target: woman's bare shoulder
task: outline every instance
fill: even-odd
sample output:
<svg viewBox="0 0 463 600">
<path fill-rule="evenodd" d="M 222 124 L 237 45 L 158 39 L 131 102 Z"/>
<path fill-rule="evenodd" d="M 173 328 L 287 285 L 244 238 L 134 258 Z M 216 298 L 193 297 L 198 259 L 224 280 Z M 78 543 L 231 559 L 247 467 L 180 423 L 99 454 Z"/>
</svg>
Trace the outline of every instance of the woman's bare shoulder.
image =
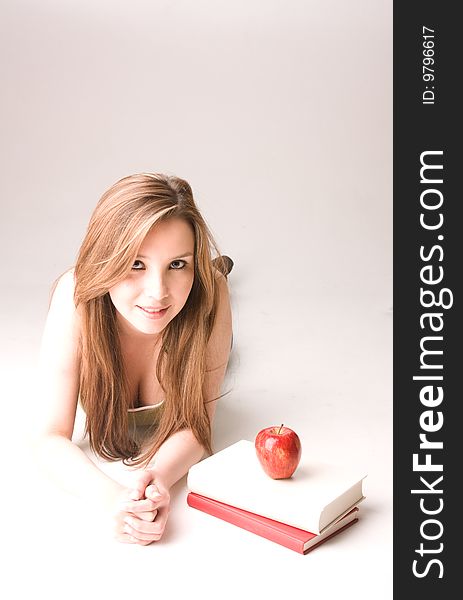
<svg viewBox="0 0 463 600">
<path fill-rule="evenodd" d="M 51 287 L 50 296 L 50 303 L 56 295 L 60 300 L 64 300 L 65 298 L 69 298 L 69 296 L 74 296 L 75 280 L 75 271 L 74 266 L 60 275 L 53 283 Z"/>
<path fill-rule="evenodd" d="M 79 319 L 80 310 L 76 310 L 74 299 L 75 283 L 75 272 L 73 267 L 72 267 L 60 275 L 53 283 L 50 290 L 48 312 L 59 318 L 60 314 L 62 318 L 68 318 L 72 315 L 75 320 Z"/>
<path fill-rule="evenodd" d="M 80 321 L 79 312 L 76 308 L 74 301 L 75 280 L 74 275 L 74 267 L 61 274 L 55 281 L 50 292 L 50 300 L 45 329 L 45 337 L 54 339 L 55 343 L 59 339 L 68 339 L 71 333 L 74 341 L 77 339 L 80 326 Z"/>
</svg>

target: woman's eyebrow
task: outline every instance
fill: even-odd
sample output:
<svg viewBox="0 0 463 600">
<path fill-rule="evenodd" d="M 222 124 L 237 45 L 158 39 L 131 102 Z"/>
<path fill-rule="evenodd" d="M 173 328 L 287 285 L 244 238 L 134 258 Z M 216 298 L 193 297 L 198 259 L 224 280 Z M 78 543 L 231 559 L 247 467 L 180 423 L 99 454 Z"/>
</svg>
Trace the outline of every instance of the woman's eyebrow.
<svg viewBox="0 0 463 600">
<path fill-rule="evenodd" d="M 181 254 L 176 257 L 169 259 L 171 261 L 187 257 L 193 256 L 195 255 L 191 252 L 186 252 L 182 254 Z M 138 255 L 137 254 L 138 258 L 147 259 L 151 258 L 144 255 Z"/>
</svg>

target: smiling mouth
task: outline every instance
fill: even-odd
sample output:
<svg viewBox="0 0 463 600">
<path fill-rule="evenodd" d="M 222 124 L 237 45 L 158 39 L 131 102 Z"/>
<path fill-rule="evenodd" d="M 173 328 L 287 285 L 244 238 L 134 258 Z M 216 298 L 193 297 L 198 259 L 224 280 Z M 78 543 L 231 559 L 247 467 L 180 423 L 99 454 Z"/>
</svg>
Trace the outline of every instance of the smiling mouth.
<svg viewBox="0 0 463 600">
<path fill-rule="evenodd" d="M 159 318 L 163 316 L 167 311 L 170 306 L 163 308 L 159 309 L 149 308 L 138 306 L 145 316 L 146 316 L 150 318 Z"/>
</svg>

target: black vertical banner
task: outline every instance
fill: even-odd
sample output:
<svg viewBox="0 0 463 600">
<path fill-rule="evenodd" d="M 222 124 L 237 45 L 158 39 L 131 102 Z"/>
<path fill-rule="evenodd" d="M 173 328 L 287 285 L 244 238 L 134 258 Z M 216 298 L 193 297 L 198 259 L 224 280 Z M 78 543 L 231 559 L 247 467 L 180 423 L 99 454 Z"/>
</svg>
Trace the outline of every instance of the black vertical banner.
<svg viewBox="0 0 463 600">
<path fill-rule="evenodd" d="M 461 24 L 456 14 L 458 3 L 415 0 L 404 2 L 394 1 L 394 598 L 442 599 L 460 597 L 459 573 L 463 574 L 462 552 L 457 542 L 461 530 L 462 480 L 461 472 L 463 429 L 458 410 L 463 397 L 460 381 L 463 377 L 462 324 L 462 304 L 463 218 L 459 216 L 463 202 L 460 180 L 463 170 L 461 149 L 463 107 L 457 108 L 457 90 L 461 69 Z"/>
</svg>

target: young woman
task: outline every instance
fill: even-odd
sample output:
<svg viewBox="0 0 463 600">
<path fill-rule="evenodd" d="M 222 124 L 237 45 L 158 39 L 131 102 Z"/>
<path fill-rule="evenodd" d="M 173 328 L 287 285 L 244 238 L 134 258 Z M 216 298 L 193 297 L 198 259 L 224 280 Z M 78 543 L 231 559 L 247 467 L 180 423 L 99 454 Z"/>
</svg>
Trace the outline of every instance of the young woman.
<svg viewBox="0 0 463 600">
<path fill-rule="evenodd" d="M 181 179 L 160 174 L 138 174 L 121 179 L 102 196 L 92 216 L 74 268 L 62 275 L 55 285 L 44 330 L 39 360 L 44 421 L 37 446 L 40 462 L 64 488 L 89 500 L 113 518 L 113 530 L 118 541 L 146 545 L 162 537 L 169 511 L 169 490 L 205 453 L 211 453 L 211 426 L 230 352 L 232 336 L 232 318 L 226 277 L 233 264 L 230 258 L 222 256 L 195 204 L 189 183 Z M 72 440 L 78 401 L 86 413 L 86 431 L 91 449 L 101 458 L 112 461 L 120 460 L 139 468 L 134 488 L 129 490 L 105 474 Z"/>
</svg>

